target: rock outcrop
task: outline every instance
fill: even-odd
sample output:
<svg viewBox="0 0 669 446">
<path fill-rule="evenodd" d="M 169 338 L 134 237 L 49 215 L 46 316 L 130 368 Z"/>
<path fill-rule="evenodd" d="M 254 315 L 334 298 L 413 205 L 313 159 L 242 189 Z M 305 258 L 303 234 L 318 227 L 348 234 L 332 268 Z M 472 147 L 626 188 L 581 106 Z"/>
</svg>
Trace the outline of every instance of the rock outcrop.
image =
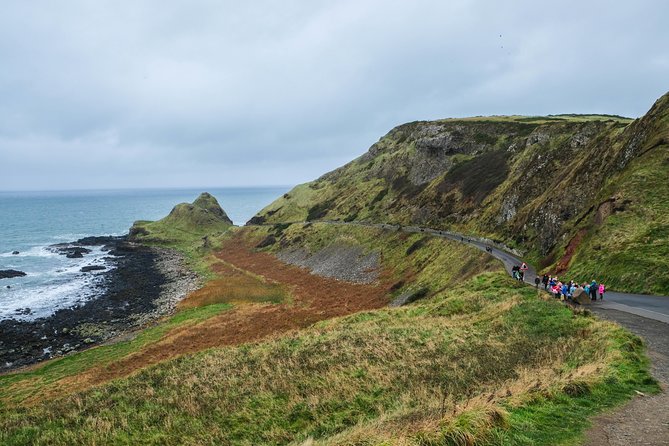
<svg viewBox="0 0 669 446">
<path fill-rule="evenodd" d="M 10 269 L 6 270 L 0 270 L 0 279 L 6 278 L 10 278 L 26 276 L 26 273 L 21 271 Z"/>
<path fill-rule="evenodd" d="M 232 220 L 229 218 L 218 202 L 215 197 L 210 194 L 204 191 L 192 204 L 195 208 L 200 208 L 204 210 L 217 218 L 222 221 L 231 225 L 233 224 Z"/>
<path fill-rule="evenodd" d="M 80 269 L 81 272 L 85 272 L 98 271 L 106 270 L 106 267 L 102 265 L 88 265 L 90 266 L 85 266 Z"/>
<path fill-rule="evenodd" d="M 211 194 L 204 192 L 192 203 L 178 203 L 167 216 L 155 222 L 141 221 L 135 222 L 129 232 L 129 239 L 134 240 L 149 240 L 153 237 L 160 235 L 162 239 L 170 238 L 170 233 L 176 231 L 193 234 L 206 234 L 227 228 L 233 224 L 216 199 Z"/>
</svg>

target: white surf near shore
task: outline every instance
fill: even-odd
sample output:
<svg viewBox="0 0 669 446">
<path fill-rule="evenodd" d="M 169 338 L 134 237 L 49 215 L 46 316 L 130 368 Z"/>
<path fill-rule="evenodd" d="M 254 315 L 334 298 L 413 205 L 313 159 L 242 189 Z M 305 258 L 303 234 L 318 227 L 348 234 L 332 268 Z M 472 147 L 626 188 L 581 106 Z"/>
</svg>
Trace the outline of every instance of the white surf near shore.
<svg viewBox="0 0 669 446">
<path fill-rule="evenodd" d="M 22 320 L 30 320 L 51 315 L 59 309 L 79 304 L 104 293 L 105 279 L 101 271 L 81 272 L 82 267 L 98 265 L 105 266 L 105 272 L 114 267 L 104 260 L 109 255 L 99 246 L 87 247 L 92 251 L 81 258 L 68 258 L 49 246 L 36 246 L 18 254 L 1 253 L 3 269 L 15 269 L 25 272 L 26 276 L 2 280 L 0 291 L 0 320 L 11 318 Z"/>
</svg>

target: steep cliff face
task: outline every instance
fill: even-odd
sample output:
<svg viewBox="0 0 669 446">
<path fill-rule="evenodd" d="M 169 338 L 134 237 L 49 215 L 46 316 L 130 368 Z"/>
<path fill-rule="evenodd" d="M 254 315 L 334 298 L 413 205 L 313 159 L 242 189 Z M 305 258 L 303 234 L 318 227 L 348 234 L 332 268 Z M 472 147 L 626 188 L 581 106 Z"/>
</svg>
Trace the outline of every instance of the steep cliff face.
<svg viewBox="0 0 669 446">
<path fill-rule="evenodd" d="M 543 266 L 564 270 L 588 263 L 578 254 L 586 248 L 638 250 L 637 243 L 624 242 L 634 234 L 617 235 L 617 245 L 603 242 L 614 236 L 601 229 L 620 220 L 653 222 L 663 227 L 651 229 L 650 239 L 661 247 L 669 246 L 665 219 L 669 206 L 655 191 L 661 191 L 669 176 L 669 95 L 664 95 L 643 118 L 634 121 L 614 116 L 489 117 L 408 123 L 393 129 L 376 143 L 361 157 L 313 182 L 298 186 L 262 211 L 252 222 L 279 222 L 309 220 L 361 220 L 421 225 L 481 234 L 498 239 L 526 251 L 529 258 Z M 669 287 L 656 281 L 643 291 L 659 291 Z M 602 275 L 595 264 L 580 272 Z M 638 274 L 628 280 L 639 281 L 642 277 Z M 642 290 L 637 286 L 624 286 L 628 289 Z"/>
</svg>

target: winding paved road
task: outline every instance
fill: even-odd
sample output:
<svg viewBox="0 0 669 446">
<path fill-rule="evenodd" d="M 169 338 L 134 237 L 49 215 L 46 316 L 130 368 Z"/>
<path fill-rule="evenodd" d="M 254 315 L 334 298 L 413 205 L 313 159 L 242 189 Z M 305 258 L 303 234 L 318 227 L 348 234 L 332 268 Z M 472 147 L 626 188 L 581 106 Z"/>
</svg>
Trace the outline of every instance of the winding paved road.
<svg viewBox="0 0 669 446">
<path fill-rule="evenodd" d="M 592 303 L 593 308 L 605 310 L 617 310 L 669 324 L 669 296 L 661 296 L 644 295 L 607 291 L 604 300 Z M 472 236 L 452 232 L 414 226 L 401 226 L 392 224 L 332 221 L 315 221 L 311 223 L 322 223 L 340 225 L 352 225 L 374 227 L 396 231 L 399 230 L 411 233 L 420 233 L 449 239 L 470 245 L 486 252 L 487 247 L 491 249 L 490 254 L 501 261 L 510 275 L 513 265 L 519 265 L 523 262 L 521 258 L 503 249 Z M 525 282 L 533 286 L 536 275 L 536 270 L 533 266 L 528 264 L 529 268 L 525 275 Z M 291 222 L 295 223 L 307 223 L 305 222 Z"/>
<path fill-rule="evenodd" d="M 607 291 L 604 300 L 592 303 L 592 307 L 622 311 L 669 324 L 669 296 L 661 296 L 645 295 Z M 420 232 L 442 237 L 468 244 L 484 251 L 489 247 L 493 250 L 488 252 L 496 258 L 502 261 L 508 273 L 511 274 L 511 267 L 522 264 L 522 259 L 504 250 L 494 247 L 463 234 L 458 234 L 431 229 L 410 226 L 400 228 L 408 232 Z M 525 282 L 533 286 L 536 275 L 536 269 L 528 264 L 529 268 L 525 275 Z M 371 225 L 388 228 L 392 225 Z M 397 225 L 392 228 L 398 229 Z"/>
</svg>

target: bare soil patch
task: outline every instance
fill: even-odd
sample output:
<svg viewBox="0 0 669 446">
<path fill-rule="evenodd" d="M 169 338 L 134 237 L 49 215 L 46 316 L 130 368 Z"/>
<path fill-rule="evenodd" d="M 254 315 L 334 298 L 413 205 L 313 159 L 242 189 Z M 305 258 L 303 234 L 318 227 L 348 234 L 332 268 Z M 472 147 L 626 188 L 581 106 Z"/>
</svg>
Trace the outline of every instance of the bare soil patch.
<svg viewBox="0 0 669 446">
<path fill-rule="evenodd" d="M 587 234 L 587 230 L 581 229 L 571 240 L 568 245 L 563 256 L 558 262 L 556 266 L 556 274 L 562 274 L 568 270 L 569 264 L 571 260 L 586 234 Z"/>
</svg>

